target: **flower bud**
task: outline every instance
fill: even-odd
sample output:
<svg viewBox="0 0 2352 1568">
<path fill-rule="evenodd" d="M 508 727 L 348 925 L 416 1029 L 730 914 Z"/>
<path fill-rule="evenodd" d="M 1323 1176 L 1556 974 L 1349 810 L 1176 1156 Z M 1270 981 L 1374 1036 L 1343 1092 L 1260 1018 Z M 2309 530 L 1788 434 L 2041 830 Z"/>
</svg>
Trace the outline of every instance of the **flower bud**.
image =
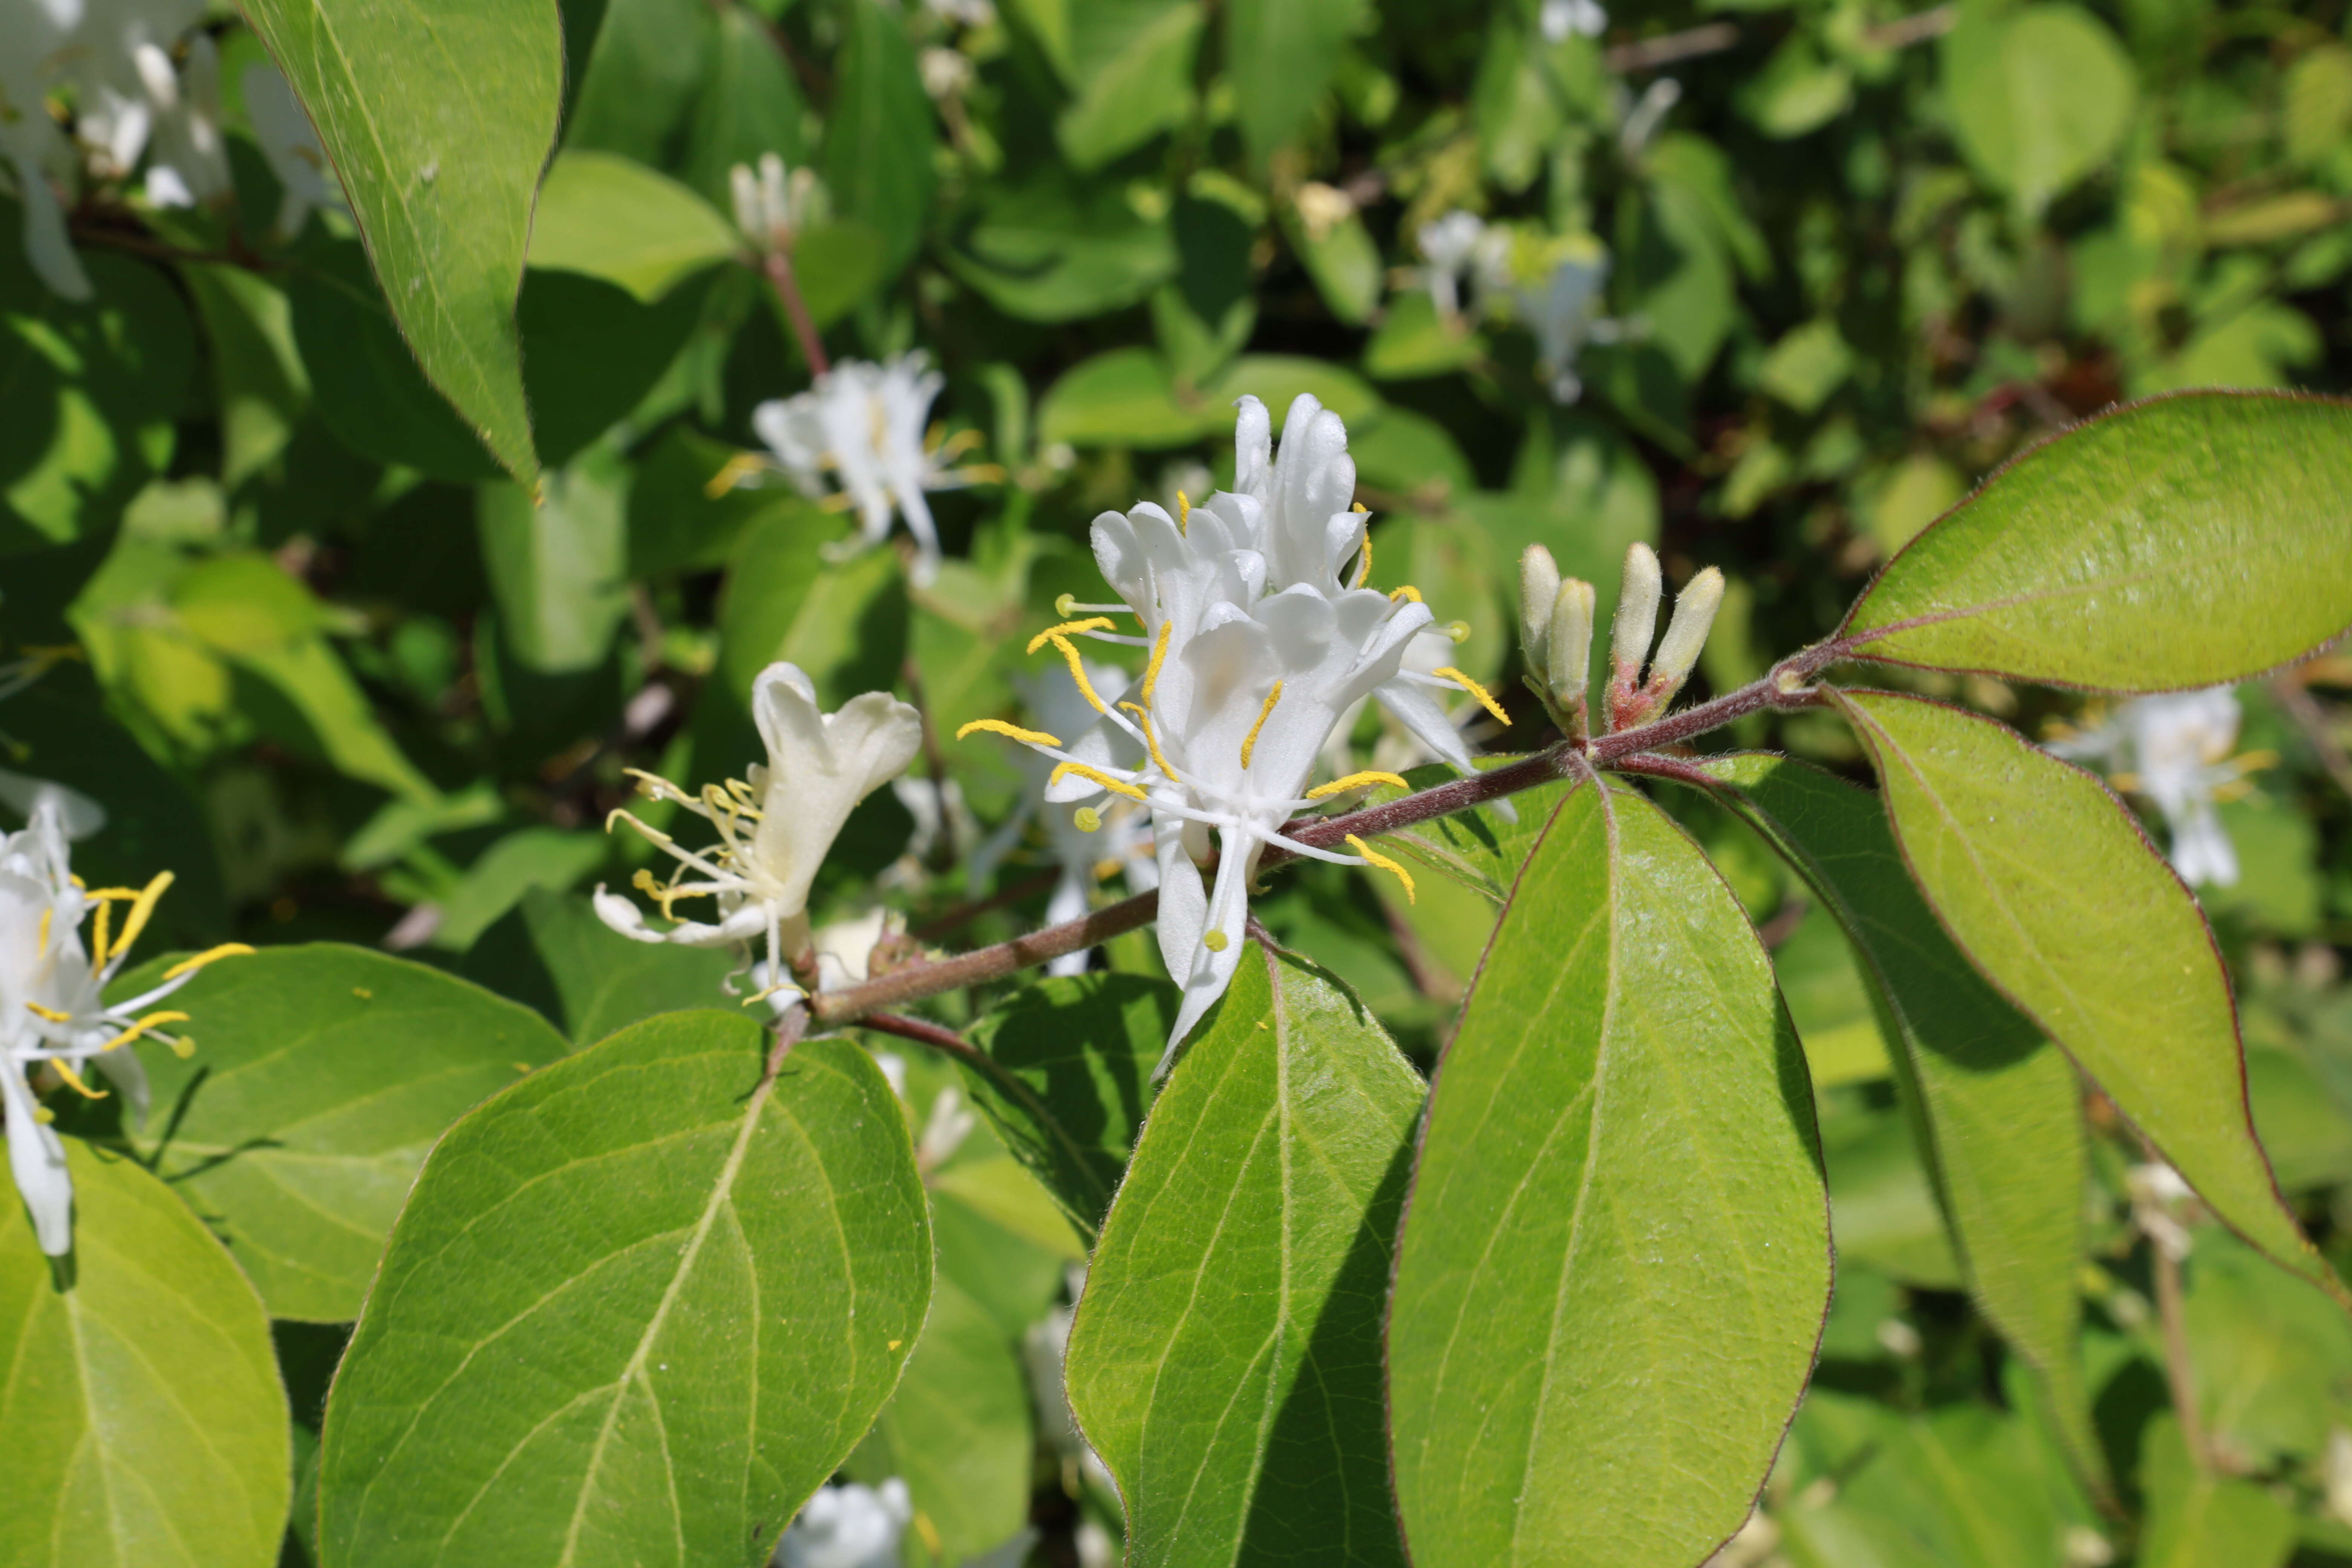
<svg viewBox="0 0 2352 1568">
<path fill-rule="evenodd" d="M 1583 702 L 1589 681 L 1589 663 L 1597 594 L 1592 584 L 1577 578 L 1560 583 L 1551 612 L 1547 635 L 1547 686 L 1558 704 L 1564 710 Z"/>
<path fill-rule="evenodd" d="M 1548 641 L 1561 580 L 1556 563 L 1547 549 L 1539 544 L 1529 544 L 1523 552 L 1520 564 L 1520 622 L 1523 656 L 1528 670 L 1542 679 L 1549 667 Z"/>
<path fill-rule="evenodd" d="M 1629 684 L 1636 679 L 1654 635 L 1656 616 L 1662 594 L 1662 576 L 1658 557 L 1650 546 L 1637 542 L 1629 547 L 1625 560 L 1621 595 L 1612 623 L 1612 658 L 1618 679 Z"/>
<path fill-rule="evenodd" d="M 1659 645 L 1648 682 L 1654 711 L 1663 710 L 1685 683 L 1696 664 L 1725 595 L 1725 580 L 1719 568 L 1707 567 L 1694 576 L 1678 594 L 1670 625 Z"/>
<path fill-rule="evenodd" d="M 765 224 L 758 179 L 749 165 L 738 162 L 730 171 L 730 190 L 737 226 L 747 237 L 757 238 L 764 237 Z"/>
</svg>

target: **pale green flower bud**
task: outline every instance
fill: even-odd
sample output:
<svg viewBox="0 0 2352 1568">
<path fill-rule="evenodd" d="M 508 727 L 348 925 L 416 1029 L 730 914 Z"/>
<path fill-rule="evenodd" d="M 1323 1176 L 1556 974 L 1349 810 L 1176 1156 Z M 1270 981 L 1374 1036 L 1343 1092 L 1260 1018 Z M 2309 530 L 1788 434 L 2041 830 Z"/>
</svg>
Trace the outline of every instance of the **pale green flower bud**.
<svg viewBox="0 0 2352 1568">
<path fill-rule="evenodd" d="M 1520 626 L 1524 660 L 1529 672 L 1543 679 L 1549 668 L 1549 642 L 1553 616 L 1561 584 L 1560 574 L 1550 552 L 1540 544 L 1529 544 L 1523 552 L 1520 564 L 1521 590 Z"/>
<path fill-rule="evenodd" d="M 1695 575 L 1677 595 L 1672 619 L 1652 665 L 1648 684 L 1654 711 L 1662 711 L 1685 681 L 1695 667 L 1725 595 L 1725 579 L 1719 568 L 1708 567 Z"/>
<path fill-rule="evenodd" d="M 1620 597 L 1612 625 L 1612 658 L 1619 679 L 1629 684 L 1635 679 L 1654 635 L 1656 616 L 1662 595 L 1662 574 L 1657 555 L 1648 544 L 1636 542 L 1628 547 Z"/>
<path fill-rule="evenodd" d="M 1589 664 L 1597 595 L 1592 584 L 1579 579 L 1566 579 L 1557 591 L 1547 633 L 1547 684 L 1555 701 L 1563 710 L 1582 704 L 1589 683 Z"/>
</svg>

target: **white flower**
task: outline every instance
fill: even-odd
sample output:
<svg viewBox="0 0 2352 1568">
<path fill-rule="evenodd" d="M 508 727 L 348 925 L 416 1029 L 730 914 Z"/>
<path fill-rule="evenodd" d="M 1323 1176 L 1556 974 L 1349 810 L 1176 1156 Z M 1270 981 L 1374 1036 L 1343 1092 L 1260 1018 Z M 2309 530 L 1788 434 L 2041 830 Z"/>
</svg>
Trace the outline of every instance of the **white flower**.
<svg viewBox="0 0 2352 1568">
<path fill-rule="evenodd" d="M 1481 240 L 1488 231 L 1483 220 L 1466 211 L 1456 208 L 1418 228 L 1416 244 L 1427 264 L 1421 274 L 1440 315 L 1450 320 L 1461 314 L 1460 280 L 1471 274 L 1479 258 Z"/>
<path fill-rule="evenodd" d="M 274 232 L 287 239 L 299 233 L 312 208 L 347 209 L 343 193 L 312 123 L 282 75 L 266 64 L 247 65 L 240 79 L 247 107 L 264 156 L 284 192 Z"/>
<path fill-rule="evenodd" d="M 1538 367 L 1557 402 L 1573 404 L 1581 395 L 1581 383 L 1575 368 L 1582 348 L 1587 342 L 1614 342 L 1619 334 L 1618 324 L 1599 316 L 1601 292 L 1611 269 L 1607 256 L 1569 257 L 1558 262 L 1542 286 L 1516 290 L 1520 313 L 1537 339 Z"/>
<path fill-rule="evenodd" d="M 918 548 L 913 581 L 924 586 L 936 575 L 940 554 L 936 528 L 924 496 L 927 490 L 958 488 L 987 476 L 987 470 L 950 468 L 961 444 L 926 438 L 929 410 L 945 384 L 919 350 L 878 364 L 856 360 L 837 363 L 805 393 L 760 405 L 753 413 L 753 427 L 802 492 L 857 511 L 861 525 L 860 549 L 877 545 L 887 536 L 894 512 L 903 517 Z"/>
<path fill-rule="evenodd" d="M 707 785 L 698 796 L 656 775 L 632 770 L 646 797 L 673 801 L 717 827 L 719 844 L 691 852 L 625 810 L 613 812 L 679 862 L 680 868 L 666 885 L 641 870 L 635 883 L 676 923 L 666 932 L 652 929 L 635 902 L 598 886 L 593 901 L 599 916 L 615 931 L 637 941 L 744 949 L 764 937 L 765 964 L 756 1001 L 782 990 L 787 962 L 800 960 L 812 950 L 805 905 L 814 877 L 852 811 L 868 794 L 906 769 L 920 746 L 920 720 L 916 709 L 877 691 L 855 696 L 833 715 L 821 712 L 813 684 L 799 668 L 780 661 L 755 680 L 751 707 L 769 759 L 750 770 L 748 780 Z M 679 898 L 714 897 L 719 919 L 709 923 L 676 920 L 672 906 Z"/>
<path fill-rule="evenodd" d="M 1044 912 L 1048 925 L 1077 919 L 1087 911 L 1094 885 L 1120 871 L 1129 890 L 1139 893 L 1154 889 L 1159 880 L 1148 809 L 1078 777 L 1067 781 L 1084 793 L 1062 789 L 1046 798 L 1054 761 L 1032 750 L 1016 753 L 1025 785 L 1014 812 L 976 850 L 966 870 L 972 888 L 982 888 L 1033 819 L 1041 819 L 1060 875 Z M 1142 756 L 1141 746 L 1096 715 L 1069 673 L 1055 669 L 1014 680 L 1027 717 L 1042 733 L 1072 737 L 1070 752 L 1097 766 L 1128 765 Z M 1129 686 L 1127 674 L 1109 666 L 1082 661 L 1088 686 L 1108 702 L 1118 702 Z M 1048 974 L 1076 974 L 1087 968 L 1090 949 L 1051 959 Z"/>
<path fill-rule="evenodd" d="M 913 1514 L 911 1499 L 905 1480 L 893 1477 L 874 1489 L 856 1483 L 825 1487 L 813 1496 L 783 1535 L 773 1559 L 776 1568 L 900 1568 L 898 1542 Z"/>
<path fill-rule="evenodd" d="M 995 13 L 992 0 L 927 0 L 928 6 L 932 12 L 947 21 L 975 26 L 985 26 L 994 20 Z"/>
<path fill-rule="evenodd" d="M 142 1038 L 159 1039 L 184 1057 L 191 1045 L 161 1030 L 189 1016 L 178 1011 L 141 1012 L 179 990 L 199 969 L 221 957 L 253 950 L 227 943 L 172 966 L 156 987 L 126 1001 L 110 1004 L 102 997 L 173 878 L 162 872 L 142 889 L 85 889 L 71 875 L 62 800 L 47 793 L 35 802 L 26 828 L 0 839 L 0 1094 L 12 1172 L 45 1254 L 62 1257 L 71 1247 L 72 1194 L 63 1144 L 27 1080 L 27 1073 L 43 1073 L 89 1097 L 100 1097 L 81 1074 L 92 1064 L 122 1092 L 134 1122 L 142 1121 L 149 1102 L 146 1079 L 131 1044 Z M 112 920 L 118 903 L 126 906 L 119 929 Z M 81 922 L 94 916 L 86 947 Z"/>
<path fill-rule="evenodd" d="M 1171 516 L 1151 502 L 1097 517 L 1091 531 L 1097 560 L 1122 605 L 1071 605 L 1072 610 L 1125 610 L 1141 621 L 1142 637 L 1119 636 L 1100 614 L 1041 632 L 1030 648 L 1054 644 L 1092 708 L 1139 748 L 1141 759 L 1123 767 L 1046 734 L 989 720 L 964 726 L 1002 731 L 1060 763 L 1048 777 L 1048 801 L 1101 788 L 1150 807 L 1160 870 L 1159 939 L 1163 959 L 1184 992 L 1164 1060 L 1224 989 L 1239 962 L 1247 913 L 1246 890 L 1261 855 L 1290 817 L 1338 792 L 1393 775 L 1359 774 L 1307 790 L 1318 757 L 1338 720 L 1359 698 L 1374 694 L 1434 752 L 1466 768 L 1467 750 L 1426 688 L 1460 687 L 1492 700 L 1456 669 L 1422 677 L 1401 670 L 1409 642 L 1433 620 L 1416 589 L 1367 589 L 1366 515 L 1349 509 L 1355 477 L 1341 421 L 1304 394 L 1292 405 L 1280 456 L 1273 454 L 1268 416 L 1255 397 L 1240 399 L 1235 489 Z M 1112 707 L 1087 680 L 1073 636 L 1150 649 L 1137 700 Z M 1354 837 L 1352 856 L 1283 840 L 1301 856 L 1405 873 Z M 1200 875 L 1213 828 L 1221 842 L 1213 890 Z M 1356 559 L 1355 586 L 1341 586 L 1339 572 Z"/>
<path fill-rule="evenodd" d="M 1607 27 L 1608 18 L 1605 9 L 1594 0 L 1543 0 L 1538 14 L 1538 26 L 1542 36 L 1549 42 L 1557 44 L 1572 36 L 1595 38 Z"/>
<path fill-rule="evenodd" d="M 759 157 L 756 174 L 752 166 L 739 163 L 730 168 L 730 191 L 738 228 L 762 250 L 789 250 L 794 233 L 821 218 L 826 204 L 815 173 L 806 167 L 788 170 L 781 155 L 772 151 Z"/>
<path fill-rule="evenodd" d="M 2183 880 L 2194 885 L 2234 886 L 2240 873 L 2234 848 L 2217 814 L 2216 804 L 2245 793 L 2244 774 L 2272 759 L 2263 755 L 2232 758 L 2242 715 L 2231 688 L 2223 686 L 2196 691 L 2154 695 L 2133 700 L 2093 728 L 2051 742 L 2045 749 L 2074 761 L 2096 763 L 2112 770 L 2116 786 L 2148 798 L 2165 817 L 2170 838 L 2169 858 Z"/>
</svg>

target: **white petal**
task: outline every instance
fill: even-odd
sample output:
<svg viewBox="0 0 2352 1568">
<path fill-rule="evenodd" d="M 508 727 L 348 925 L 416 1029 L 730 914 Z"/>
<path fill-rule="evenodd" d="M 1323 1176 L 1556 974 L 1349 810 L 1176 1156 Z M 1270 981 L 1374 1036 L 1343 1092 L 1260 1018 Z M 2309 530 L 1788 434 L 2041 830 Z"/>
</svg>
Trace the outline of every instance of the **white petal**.
<svg viewBox="0 0 2352 1568">
<path fill-rule="evenodd" d="M 1206 925 L 1207 892 L 1199 868 L 1185 847 L 1184 824 L 1173 818 L 1155 817 L 1155 854 L 1160 879 L 1156 933 L 1164 964 L 1171 977 L 1188 974 Z"/>
<path fill-rule="evenodd" d="M 72 1189 L 62 1141 L 52 1128 L 40 1122 L 35 1113 L 37 1102 L 16 1063 L 0 1059 L 0 1101 L 5 1101 L 5 1127 L 12 1173 L 33 1224 L 39 1248 L 49 1257 L 64 1256 L 71 1250 Z"/>
<path fill-rule="evenodd" d="M 1466 773 L 1472 766 L 1466 744 L 1441 705 L 1428 689 L 1401 679 L 1393 679 L 1376 688 L 1371 695 L 1430 752 Z"/>
<path fill-rule="evenodd" d="M 1166 1051 L 1154 1071 L 1154 1080 L 1165 1076 L 1186 1036 L 1227 989 L 1246 946 L 1247 886 L 1262 847 L 1252 839 L 1245 850 L 1234 841 L 1240 835 L 1222 835 L 1223 851 L 1206 915 L 1203 937 L 1211 931 L 1221 931 L 1225 939 L 1220 947 L 1199 942 L 1184 972 L 1183 993 Z M 1162 902 L 1166 901 L 1166 887 L 1163 883 Z"/>
</svg>

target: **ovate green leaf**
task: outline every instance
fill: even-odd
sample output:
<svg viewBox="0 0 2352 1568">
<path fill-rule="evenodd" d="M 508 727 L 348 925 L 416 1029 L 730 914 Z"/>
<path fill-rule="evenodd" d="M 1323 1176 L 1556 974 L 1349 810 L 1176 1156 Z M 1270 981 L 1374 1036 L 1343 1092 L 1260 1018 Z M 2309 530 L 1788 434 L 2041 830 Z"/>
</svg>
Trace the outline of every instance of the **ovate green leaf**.
<svg viewBox="0 0 2352 1568">
<path fill-rule="evenodd" d="M 2286 395 L 2198 393 L 2138 403 L 2088 423 L 2017 458 L 1906 548 L 1854 605 L 1842 632 L 1864 659 L 1981 671 L 2033 681 L 2124 690 L 2202 686 L 2234 680 L 2294 659 L 2352 625 L 2352 405 Z"/>
<path fill-rule="evenodd" d="M 931 102 L 923 87 L 899 12 L 874 5 L 857 5 L 847 11 L 848 31 L 823 153 L 824 182 L 839 210 L 871 226 L 882 236 L 888 264 L 894 270 L 910 258 L 919 243 L 929 204 L 933 177 L 931 155 L 936 132 Z"/>
<path fill-rule="evenodd" d="M 1991 5 L 1962 7 L 1958 24 L 1947 35 L 1942 58 L 1946 104 L 1962 150 L 1988 180 L 2009 192 L 2025 214 L 2038 216 L 2051 200 L 2109 157 L 2129 126 L 2136 93 L 2131 62 L 2105 25 L 2084 9 L 2066 4 L 2036 4 L 2006 10 Z"/>
<path fill-rule="evenodd" d="M 1296 139 L 1330 87 L 1347 38 L 1358 25 L 1362 9 L 1360 0 L 1236 0 L 1224 10 L 1224 54 L 1244 144 L 1254 163 L 1262 166 L 1276 150 Z"/>
<path fill-rule="evenodd" d="M 1379 1328 L 1412 1125 L 1422 1101 L 1423 1083 L 1377 1024 L 1320 970 L 1252 944 L 1226 995 L 1162 1089 L 1097 1245 L 1069 1341 L 1068 1396 L 1086 1436 L 1116 1477 L 1128 1510 L 1128 1562 L 1139 1568 L 1198 1564 L 1402 1564 L 1381 1447 Z"/>
<path fill-rule="evenodd" d="M 67 1142 L 75 1196 L 75 1252 L 60 1273 L 40 1252 L 13 1190 L 0 1205 L 0 1427 L 11 1442 L 10 1483 L 0 1494 L 0 1560 L 16 1568 L 269 1568 L 278 1563 L 292 1479 L 287 1407 L 263 1305 L 226 1252 L 172 1191 L 131 1162 Z"/>
<path fill-rule="evenodd" d="M 2082 1253 L 2081 1218 L 2088 1158 L 2074 1077 L 2066 1061 L 1955 949 L 1915 885 L 1877 800 L 1830 774 L 1791 759 L 1749 753 L 1704 764 L 1724 787 L 1721 798 L 1786 856 L 1853 942 L 1919 1123 L 1923 1145 L 1968 1278 L 1992 1322 L 2047 1380 L 2075 1463 L 2089 1477 L 2102 1466 L 2076 1343 L 2080 1327 L 2075 1279 Z"/>
<path fill-rule="evenodd" d="M 645 303 L 653 304 L 685 277 L 732 256 L 744 243 L 730 223 L 693 190 L 625 157 L 608 153 L 572 149 L 559 155 L 549 169 L 531 230 L 529 258 L 532 267 L 583 272 L 620 286 Z"/>
<path fill-rule="evenodd" d="M 2233 1001 L 2211 934 L 2193 900 L 2114 795 L 2095 777 L 2039 750 L 1998 723 L 1918 699 L 1873 691 L 1841 695 L 1876 765 L 1895 837 L 1920 889 L 1941 922 L 1977 967 L 2079 1063 L 2224 1221 L 2278 1261 L 2339 1294 L 2342 1289 L 2287 1212 L 2252 1128 Z"/>
<path fill-rule="evenodd" d="M 2142 1436 L 2142 1489 L 2149 1503 L 2143 1540 L 2134 1560 L 2140 1568 L 2209 1568 L 2226 1563 L 2231 1568 L 2283 1568 L 2294 1552 L 2297 1523 L 2287 1504 L 2254 1482 L 2202 1471 L 2191 1461 L 2173 1415 L 2161 1412 L 2149 1423 Z"/>
<path fill-rule="evenodd" d="M 761 1077 L 769 1036 L 747 1016 L 709 1012 L 659 1016 L 531 1076 L 458 1123 L 435 1149 L 397 1227 L 328 1405 L 320 1486 L 321 1545 L 334 1568 L 472 1562 L 523 1568 L 761 1565 L 793 1513 L 849 1452 L 897 1384 L 930 1296 L 931 1241 L 911 1148 L 898 1103 L 871 1058 L 842 1040 L 803 1041 L 771 1082 Z"/>
<path fill-rule="evenodd" d="M 1804 1067 L 1761 946 L 1716 871 L 1680 830 L 1640 795 L 1588 783 L 1557 806 L 1517 884 L 1436 1077 L 1398 1258 L 1387 1342 L 1396 1486 L 1414 1563 L 1422 1567 L 1698 1563 L 1741 1525 L 1763 1481 L 1811 1369 L 1831 1285 L 1827 1215 Z"/>
<path fill-rule="evenodd" d="M 279 947 L 212 965 L 175 995 L 171 1005 L 192 1016 L 184 1029 L 199 1048 L 187 1061 L 154 1047 L 142 1051 L 153 1103 L 144 1127 L 131 1129 L 131 1147 L 214 1226 L 254 1279 L 275 1317 L 330 1321 L 353 1319 L 414 1176 L 434 1142 L 459 1116 L 530 1069 L 562 1056 L 564 1042 L 535 1014 L 432 968 L 361 948 L 322 944 Z M 131 995 L 155 983 L 160 963 L 124 977 L 116 989 Z"/>
<path fill-rule="evenodd" d="M 554 140 L 562 89 L 562 43 L 557 7 L 546 0 L 415 0 L 390 7 L 355 0 L 256 0 L 246 12 L 308 111 L 340 176 L 395 319 L 425 373 L 507 469 L 528 483 L 537 472 L 514 314 L 539 178 Z"/>
</svg>

